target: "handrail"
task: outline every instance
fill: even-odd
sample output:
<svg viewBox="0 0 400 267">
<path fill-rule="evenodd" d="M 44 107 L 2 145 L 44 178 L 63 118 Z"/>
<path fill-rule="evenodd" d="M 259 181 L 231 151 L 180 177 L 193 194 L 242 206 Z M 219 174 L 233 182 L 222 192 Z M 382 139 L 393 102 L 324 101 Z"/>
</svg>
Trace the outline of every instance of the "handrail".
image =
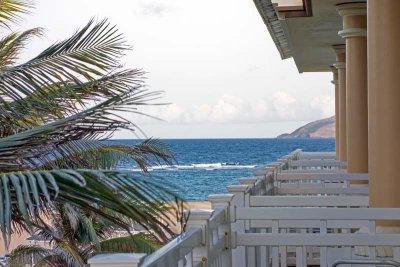
<svg viewBox="0 0 400 267">
<path fill-rule="evenodd" d="M 200 228 L 195 229 L 189 229 L 187 232 L 176 238 L 172 241 L 152 254 L 147 257 L 141 267 L 145 267 L 160 266 L 159 263 L 167 264 L 171 262 L 175 262 L 182 258 L 196 247 L 201 244 L 202 236 L 202 232 Z"/>
<path fill-rule="evenodd" d="M 400 267 L 400 262 L 399 262 L 392 260 L 372 260 L 368 259 L 364 260 L 347 260 L 341 259 L 343 260 L 338 260 L 333 263 L 332 266 L 333 267 L 337 267 L 340 265 L 346 264 L 363 265 L 380 265 L 391 266 Z"/>
</svg>

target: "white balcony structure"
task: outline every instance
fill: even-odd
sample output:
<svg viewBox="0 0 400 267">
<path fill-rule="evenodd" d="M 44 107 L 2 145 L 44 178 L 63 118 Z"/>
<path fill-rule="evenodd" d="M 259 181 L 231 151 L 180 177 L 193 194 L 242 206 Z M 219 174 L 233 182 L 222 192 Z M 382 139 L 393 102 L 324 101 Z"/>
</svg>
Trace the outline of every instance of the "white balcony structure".
<svg viewBox="0 0 400 267">
<path fill-rule="evenodd" d="M 137 254 L 121 254 L 97 255 L 89 261 L 91 267 L 109 266 L 122 267 L 130 266 L 151 267 L 187 267 L 191 266 L 256 267 L 264 266 L 275 267 L 295 266 L 299 267 L 310 266 L 331 266 L 337 260 L 353 260 L 353 264 L 360 260 L 379 260 L 371 262 L 378 264 L 385 260 L 400 260 L 400 231 L 379 227 L 377 221 L 400 221 L 400 208 L 369 208 L 368 185 L 352 182 L 357 181 L 368 181 L 368 174 L 347 173 L 342 168 L 346 164 L 335 159 L 334 153 L 308 153 L 297 150 L 290 154 L 254 172 L 254 177 L 241 179 L 239 185 L 227 186 L 229 194 L 209 195 L 213 210 L 192 210 L 186 233 L 171 242 L 151 255 Z"/>
</svg>

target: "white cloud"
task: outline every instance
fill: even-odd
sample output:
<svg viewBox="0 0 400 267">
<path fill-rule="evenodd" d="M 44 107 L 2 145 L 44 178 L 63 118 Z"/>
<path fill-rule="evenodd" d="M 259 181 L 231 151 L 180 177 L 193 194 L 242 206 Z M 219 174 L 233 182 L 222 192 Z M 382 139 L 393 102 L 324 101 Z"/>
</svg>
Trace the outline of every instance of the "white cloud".
<svg viewBox="0 0 400 267">
<path fill-rule="evenodd" d="M 144 15 L 155 16 L 162 16 L 168 13 L 172 10 L 172 8 L 159 1 L 151 1 L 147 0 L 146 2 L 142 2 L 140 5 L 141 9 L 141 13 Z"/>
<path fill-rule="evenodd" d="M 335 111 L 334 102 L 334 97 L 330 96 L 322 95 L 324 96 L 315 96 L 312 100 L 310 104 L 311 107 L 313 108 L 320 109 L 322 113 L 322 116 L 326 117 L 331 116 L 333 115 Z"/>
<path fill-rule="evenodd" d="M 223 95 L 218 99 L 212 103 L 204 103 L 188 107 L 184 107 L 177 104 L 173 104 L 165 106 L 154 106 L 146 107 L 145 112 L 168 122 L 178 124 L 206 124 L 210 123 L 219 124 L 248 123 L 262 123 L 282 121 L 305 121 L 318 119 L 328 117 L 334 115 L 334 101 L 331 96 L 323 95 L 313 97 L 310 99 L 296 99 L 284 91 L 277 91 L 272 96 L 260 98 L 249 99 L 245 99 L 232 95 Z M 135 116 L 133 119 L 137 122 L 144 123 L 152 123 L 148 120 Z"/>
</svg>

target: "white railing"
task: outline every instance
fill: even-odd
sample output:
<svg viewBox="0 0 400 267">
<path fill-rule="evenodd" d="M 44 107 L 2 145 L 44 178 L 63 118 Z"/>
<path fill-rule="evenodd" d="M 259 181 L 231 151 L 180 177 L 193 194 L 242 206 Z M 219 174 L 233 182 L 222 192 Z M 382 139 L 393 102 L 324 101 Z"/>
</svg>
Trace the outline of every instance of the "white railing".
<svg viewBox="0 0 400 267">
<path fill-rule="evenodd" d="M 295 160 L 291 162 L 290 166 L 291 168 L 300 169 L 339 169 L 342 167 L 348 166 L 346 162 L 342 162 L 334 159 L 307 159 L 303 160 Z"/>
<path fill-rule="evenodd" d="M 335 196 L 250 196 L 249 203 L 249 207 L 369 207 L 369 196 L 343 196 L 339 197 Z"/>
<path fill-rule="evenodd" d="M 231 213 L 232 221 L 249 221 L 254 233 L 240 232 L 233 233 L 233 247 L 254 247 L 251 257 L 262 258 L 261 249 L 270 251 L 271 257 L 264 262 L 260 266 L 268 266 L 270 258 L 273 267 L 296 264 L 297 267 L 307 266 L 307 264 L 325 266 L 329 266 L 334 260 L 364 257 L 375 259 L 384 248 L 387 256 L 399 259 L 400 255 L 400 233 L 380 233 L 376 226 L 376 221 L 391 220 L 389 221 L 400 220 L 400 209 L 344 208 L 260 208 L 237 208 Z M 257 266 L 259 265 L 245 265 L 249 266 Z"/>
<path fill-rule="evenodd" d="M 368 181 L 368 174 L 349 174 L 342 167 L 346 165 L 336 160 L 334 154 L 329 152 L 319 153 L 305 153 L 297 150 L 292 153 L 254 171 L 254 177 L 240 178 L 240 184 L 226 187 L 229 194 L 208 196 L 214 210 L 192 210 L 186 233 L 151 255 L 133 254 L 127 255 L 134 257 L 130 265 L 121 265 L 125 256 L 119 254 L 114 257 L 108 255 L 108 259 L 114 258 L 114 262 L 110 261 L 102 265 L 103 255 L 96 256 L 90 261 L 91 267 L 106 266 L 144 266 L 148 267 L 157 266 L 180 267 L 197 266 L 256 267 L 261 266 L 284 267 L 290 265 L 302 266 L 311 265 L 329 266 L 333 261 L 341 259 L 358 259 L 356 253 L 372 259 L 383 255 L 396 258 L 400 258 L 400 234 L 383 234 L 381 228 L 375 226 L 377 221 L 390 220 L 400 220 L 400 209 L 369 209 L 368 185 L 352 184 L 356 181 Z"/>
<path fill-rule="evenodd" d="M 298 159 L 336 159 L 336 153 L 334 152 L 302 152 L 298 154 Z"/>
</svg>

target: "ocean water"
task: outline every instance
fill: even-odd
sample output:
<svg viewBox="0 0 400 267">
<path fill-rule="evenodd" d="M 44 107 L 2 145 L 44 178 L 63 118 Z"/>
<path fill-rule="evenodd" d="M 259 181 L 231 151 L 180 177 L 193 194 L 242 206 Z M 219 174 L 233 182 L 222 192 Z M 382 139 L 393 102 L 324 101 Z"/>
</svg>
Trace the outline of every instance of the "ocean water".
<svg viewBox="0 0 400 267">
<path fill-rule="evenodd" d="M 173 139 L 167 139 L 162 141 L 169 146 L 176 155 L 177 163 L 173 166 L 153 166 L 150 173 L 164 178 L 168 183 L 172 183 L 177 193 L 183 197 L 186 201 L 206 201 L 209 194 L 217 194 L 226 193 L 226 185 L 239 184 L 238 179 L 244 177 L 252 177 L 252 172 L 257 167 L 275 161 L 280 157 L 289 153 L 296 149 L 301 149 L 304 151 L 334 151 L 335 145 L 334 139 Z M 137 171 L 132 162 L 121 162 L 120 167 L 126 169 L 132 169 Z M 112 140 L 111 143 L 124 144 L 133 144 L 137 141 L 131 140 Z"/>
</svg>

